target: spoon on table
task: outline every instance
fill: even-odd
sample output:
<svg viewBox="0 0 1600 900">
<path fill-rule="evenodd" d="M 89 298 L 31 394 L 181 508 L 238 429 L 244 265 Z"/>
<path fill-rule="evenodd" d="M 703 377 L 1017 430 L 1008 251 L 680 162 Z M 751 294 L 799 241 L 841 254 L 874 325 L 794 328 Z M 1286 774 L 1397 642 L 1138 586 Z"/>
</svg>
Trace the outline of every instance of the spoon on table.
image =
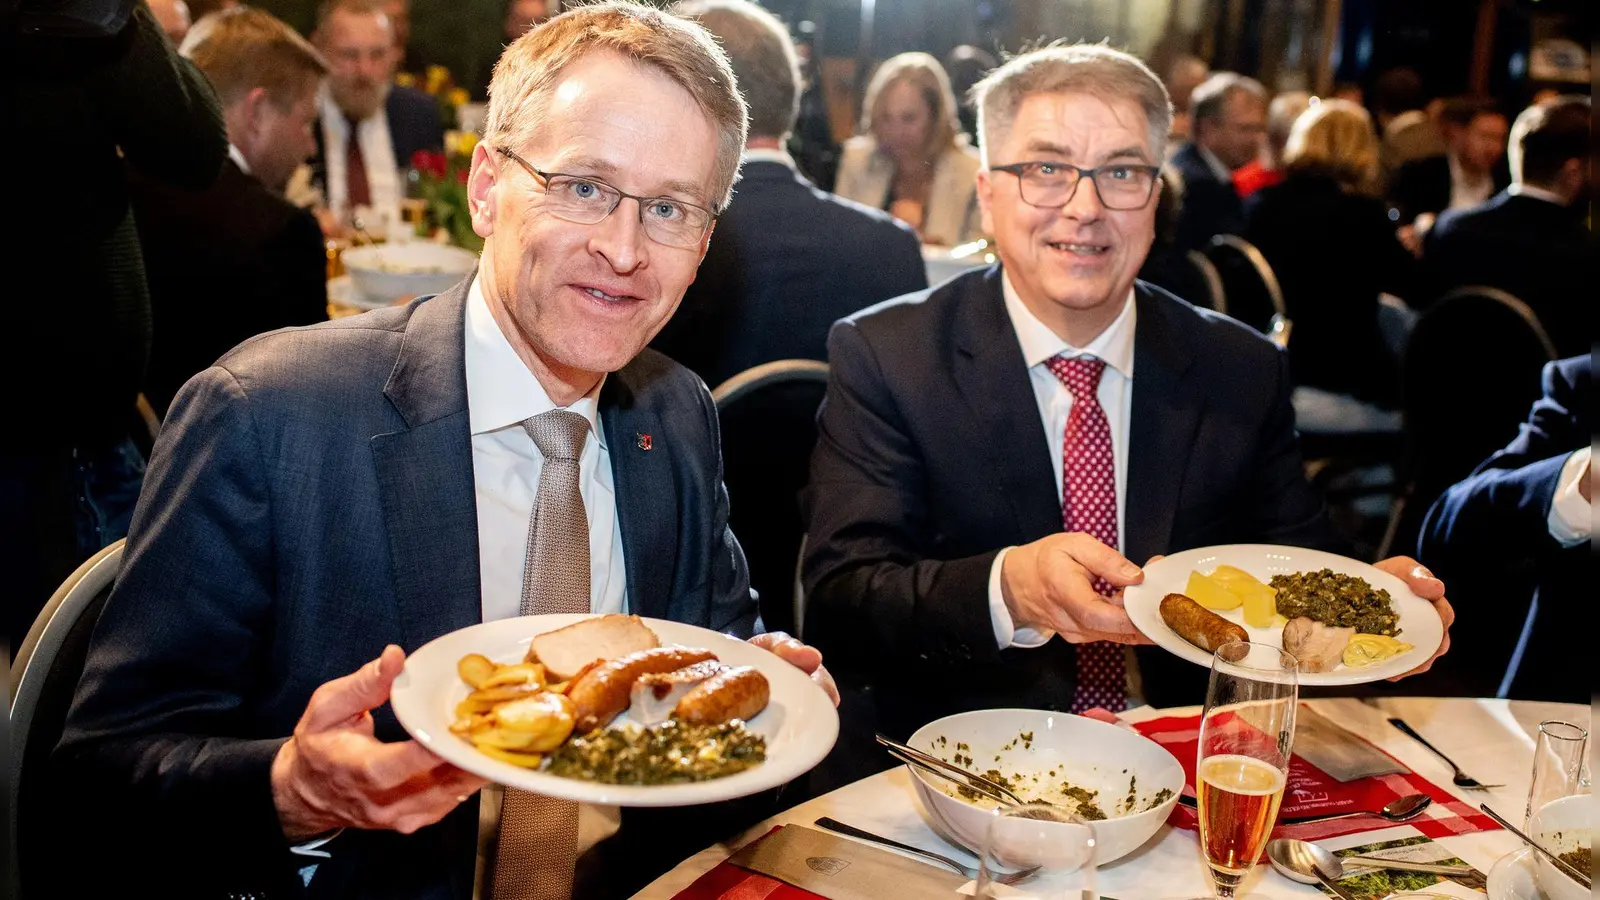
<svg viewBox="0 0 1600 900">
<path fill-rule="evenodd" d="M 1394 822 L 1401 822 L 1409 820 L 1421 814 L 1432 803 L 1432 798 L 1425 794 L 1411 794 L 1396 798 L 1377 810 L 1361 810 L 1329 815 L 1316 815 L 1278 818 L 1277 825 L 1293 825 L 1328 821 L 1345 818 L 1364 816 L 1378 816 Z M 1179 801 L 1190 806 L 1196 806 L 1195 799 L 1184 795 Z"/>
<path fill-rule="evenodd" d="M 1475 872 L 1470 866 L 1422 863 L 1365 856 L 1340 857 L 1316 844 L 1293 839 L 1279 838 L 1268 842 L 1267 854 L 1272 866 L 1287 877 L 1299 882 L 1314 885 L 1320 882 L 1341 896 L 1346 894 L 1333 884 L 1345 876 L 1344 863 L 1359 863 L 1378 868 L 1441 875 L 1468 876 Z"/>
</svg>

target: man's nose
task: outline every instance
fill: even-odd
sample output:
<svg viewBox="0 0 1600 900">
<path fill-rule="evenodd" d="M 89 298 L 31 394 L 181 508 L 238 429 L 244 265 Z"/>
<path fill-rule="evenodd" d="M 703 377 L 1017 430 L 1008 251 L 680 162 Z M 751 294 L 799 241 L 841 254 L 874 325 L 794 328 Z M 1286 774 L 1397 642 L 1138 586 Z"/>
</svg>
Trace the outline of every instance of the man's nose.
<svg viewBox="0 0 1600 900">
<path fill-rule="evenodd" d="M 594 225 L 589 244 L 590 248 L 607 260 L 614 272 L 621 274 L 629 273 L 639 268 L 647 259 L 647 244 L 650 240 L 646 234 L 641 219 L 640 201 L 625 196 L 619 204 L 605 219 Z"/>
</svg>

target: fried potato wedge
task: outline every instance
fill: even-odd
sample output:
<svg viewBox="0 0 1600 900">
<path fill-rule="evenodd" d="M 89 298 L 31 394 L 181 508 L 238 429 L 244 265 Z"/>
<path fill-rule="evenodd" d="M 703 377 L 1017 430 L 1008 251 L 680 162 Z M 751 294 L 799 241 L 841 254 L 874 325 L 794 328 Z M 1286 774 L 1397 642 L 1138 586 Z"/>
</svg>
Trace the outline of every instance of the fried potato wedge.
<svg viewBox="0 0 1600 900">
<path fill-rule="evenodd" d="M 538 687 L 543 687 L 546 679 L 545 666 L 535 663 L 518 663 L 520 664 L 498 666 L 493 673 L 476 686 L 480 691 L 497 687 L 532 685 Z"/>
<path fill-rule="evenodd" d="M 466 736 L 475 745 L 481 748 L 487 746 L 503 749 L 532 752 L 540 736 L 537 732 L 516 730 L 492 726 L 471 732 Z"/>
<path fill-rule="evenodd" d="M 492 758 L 525 768 L 537 768 L 542 764 L 543 754 L 514 751 L 480 744 L 476 746 L 479 751 Z"/>
<path fill-rule="evenodd" d="M 562 694 L 541 693 L 532 697 L 500 704 L 495 709 L 493 715 L 496 726 L 503 730 L 531 735 L 532 740 L 521 749 L 537 751 L 553 750 L 561 745 L 573 731 L 577 711 L 572 701 Z"/>
<path fill-rule="evenodd" d="M 475 689 L 483 687 L 485 682 L 494 675 L 498 667 L 493 662 L 483 655 L 474 653 L 462 657 L 458 663 L 458 673 L 467 684 Z"/>
</svg>

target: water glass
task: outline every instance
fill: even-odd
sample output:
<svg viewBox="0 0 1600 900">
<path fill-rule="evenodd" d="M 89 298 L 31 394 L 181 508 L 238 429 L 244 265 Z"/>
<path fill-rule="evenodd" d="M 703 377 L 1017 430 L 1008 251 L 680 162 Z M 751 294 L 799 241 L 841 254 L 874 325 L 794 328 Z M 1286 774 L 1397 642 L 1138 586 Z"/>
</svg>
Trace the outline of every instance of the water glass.
<svg viewBox="0 0 1600 900">
<path fill-rule="evenodd" d="M 1528 828 L 1535 812 L 1549 802 L 1563 797 L 1591 792 L 1587 753 L 1588 730 L 1573 723 L 1557 720 L 1541 721 L 1535 750 L 1530 788 L 1524 823 Z"/>
<path fill-rule="evenodd" d="M 975 894 L 979 900 L 994 900 L 1023 895 L 1033 900 L 1097 900 L 1094 859 L 1096 843 L 1091 824 L 1063 808 L 1041 803 L 997 809 L 986 830 Z"/>
</svg>

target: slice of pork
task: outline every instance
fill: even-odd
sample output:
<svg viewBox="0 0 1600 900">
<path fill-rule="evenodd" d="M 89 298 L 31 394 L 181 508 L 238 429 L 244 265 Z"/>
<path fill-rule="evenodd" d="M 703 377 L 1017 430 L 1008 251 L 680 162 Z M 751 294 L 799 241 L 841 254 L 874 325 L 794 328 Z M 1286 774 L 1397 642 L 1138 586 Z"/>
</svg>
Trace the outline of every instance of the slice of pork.
<svg viewBox="0 0 1600 900">
<path fill-rule="evenodd" d="M 1352 627 L 1329 626 L 1306 617 L 1298 617 L 1287 622 L 1283 630 L 1284 649 L 1298 659 L 1302 672 L 1319 673 L 1329 672 L 1341 663 L 1343 650 L 1357 631 Z"/>
</svg>

